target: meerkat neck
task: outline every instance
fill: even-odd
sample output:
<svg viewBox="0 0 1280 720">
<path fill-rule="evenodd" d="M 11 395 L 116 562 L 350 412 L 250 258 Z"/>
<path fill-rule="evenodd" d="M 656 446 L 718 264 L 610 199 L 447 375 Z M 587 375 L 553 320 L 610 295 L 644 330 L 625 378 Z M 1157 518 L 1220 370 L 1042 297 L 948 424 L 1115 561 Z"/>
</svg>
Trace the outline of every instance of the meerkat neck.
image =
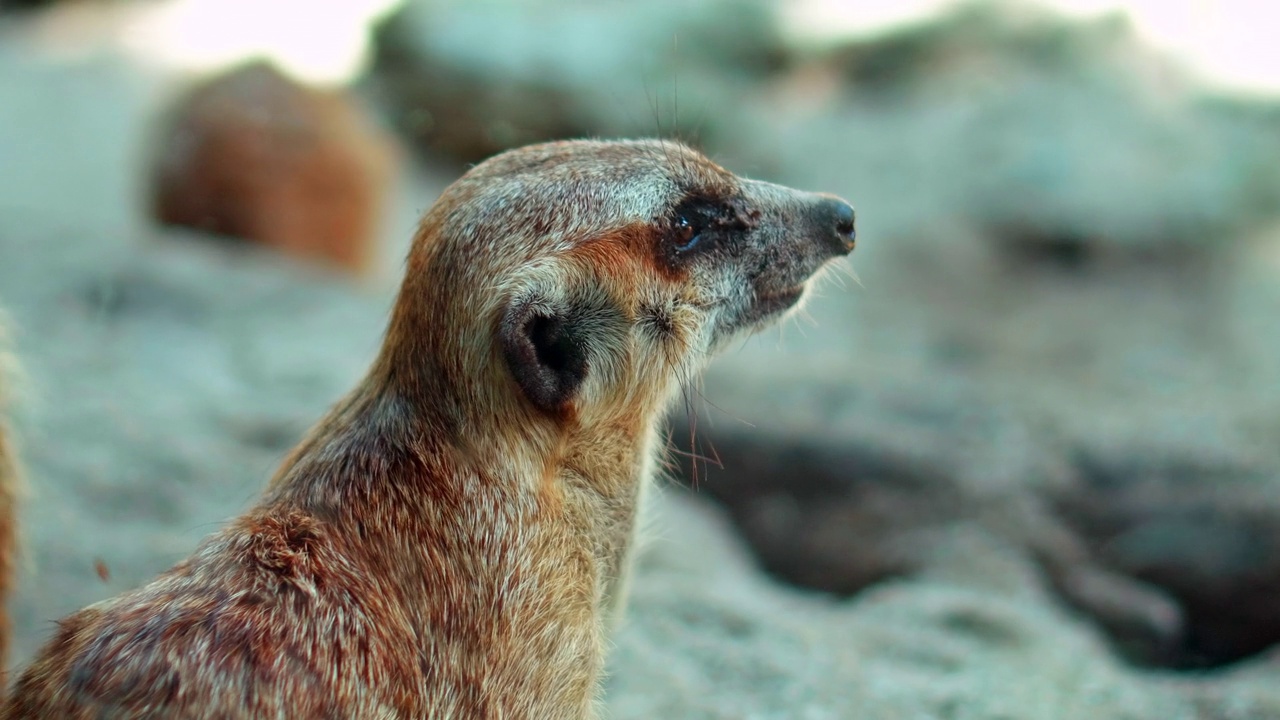
<svg viewBox="0 0 1280 720">
<path fill-rule="evenodd" d="M 546 668 L 563 668 L 564 687 L 554 689 L 566 698 L 596 698 L 604 671 L 608 634 L 622 607 L 641 492 L 647 478 L 653 434 L 650 428 L 567 433 L 557 452 L 521 469 L 497 448 L 478 458 L 470 448 L 436 442 L 406 399 L 391 390 L 363 387 L 332 411 L 282 469 L 266 502 L 268 513 L 301 513 L 316 519 L 320 535 L 353 568 L 378 581 L 381 599 L 403 620 L 408 641 L 418 643 L 421 656 L 442 672 L 471 667 L 473 675 L 439 678 L 442 687 L 472 688 L 480 671 L 485 687 L 510 689 L 508 697 L 536 697 L 548 690 L 535 684 Z"/>
<path fill-rule="evenodd" d="M 334 536 L 362 539 L 352 552 L 382 566 L 393 567 L 408 598 L 436 573 L 458 573 L 421 565 L 449 561 L 437 549 L 452 548 L 467 554 L 492 542 L 495 532 L 509 534 L 512 544 L 492 547 L 494 554 L 473 567 L 490 569 L 491 578 L 473 577 L 475 583 L 497 582 L 513 567 L 528 563 L 532 528 L 553 529 L 558 537 L 577 539 L 579 547 L 559 547 L 554 553 L 575 555 L 585 574 L 579 580 L 590 588 L 594 612 L 615 606 L 635 531 L 639 503 L 653 464 L 654 430 L 649 426 L 599 428 L 565 432 L 553 452 L 526 446 L 521 438 L 507 437 L 486 456 L 478 455 L 473 444 L 439 443 L 440 432 L 429 427 L 434 418 L 392 387 L 366 382 L 328 414 L 279 470 L 263 505 L 281 511 L 295 509 L 350 530 Z M 402 549 L 417 547 L 424 552 L 403 554 Z M 397 523 L 397 517 L 415 519 Z"/>
</svg>

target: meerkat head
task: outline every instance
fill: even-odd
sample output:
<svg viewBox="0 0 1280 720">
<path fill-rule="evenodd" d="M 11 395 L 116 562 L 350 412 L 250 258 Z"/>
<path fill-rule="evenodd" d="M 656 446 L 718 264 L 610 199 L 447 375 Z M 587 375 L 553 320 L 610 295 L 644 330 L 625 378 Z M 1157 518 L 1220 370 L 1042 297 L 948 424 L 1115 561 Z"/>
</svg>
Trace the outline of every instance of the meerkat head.
<svg viewBox="0 0 1280 720">
<path fill-rule="evenodd" d="M 800 303 L 809 280 L 829 261 L 854 249 L 854 210 L 844 200 L 737 177 L 686 146 L 667 141 L 574 141 L 531 146 L 499 155 L 475 167 L 446 191 L 424 219 L 412 252 L 388 344 L 398 350 L 386 365 L 413 387 L 430 386 L 434 405 L 458 433 L 484 425 L 476 412 L 539 420 L 556 426 L 610 424 L 650 417 L 727 342 L 771 324 Z"/>
</svg>

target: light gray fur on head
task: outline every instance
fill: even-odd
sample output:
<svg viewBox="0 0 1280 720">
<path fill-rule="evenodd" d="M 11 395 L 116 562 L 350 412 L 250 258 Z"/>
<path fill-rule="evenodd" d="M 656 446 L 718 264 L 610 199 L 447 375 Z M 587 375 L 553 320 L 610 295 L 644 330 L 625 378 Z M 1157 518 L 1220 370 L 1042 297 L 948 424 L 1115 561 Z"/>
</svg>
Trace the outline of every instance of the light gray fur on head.
<svg viewBox="0 0 1280 720">
<path fill-rule="evenodd" d="M 578 407 L 637 393 L 636 382 L 669 397 L 666 387 L 694 377 L 717 348 L 776 319 L 800 301 L 806 279 L 835 254 L 818 209 L 825 197 L 764 182 L 740 179 L 689 148 L 666 140 L 621 141 L 575 141 L 551 143 L 500 155 L 475 167 L 448 190 L 424 222 L 436 235 L 419 250 L 428 256 L 409 269 L 439 276 L 422 282 L 422 293 L 448 287 L 453 295 L 439 299 L 437 312 L 450 315 L 449 332 L 472 340 L 456 350 L 466 359 L 454 384 L 483 392 L 496 386 L 474 375 L 488 365 L 490 377 L 502 372 L 496 345 L 475 344 L 474 338 L 494 336 L 491 329 L 513 303 L 533 303 L 539 312 L 564 314 L 575 321 L 590 362 Z M 704 246 L 685 251 L 673 245 L 682 219 L 695 223 Z M 664 380 L 638 368 L 661 367 Z M 451 338 L 440 338 L 436 345 L 449 346 Z"/>
</svg>

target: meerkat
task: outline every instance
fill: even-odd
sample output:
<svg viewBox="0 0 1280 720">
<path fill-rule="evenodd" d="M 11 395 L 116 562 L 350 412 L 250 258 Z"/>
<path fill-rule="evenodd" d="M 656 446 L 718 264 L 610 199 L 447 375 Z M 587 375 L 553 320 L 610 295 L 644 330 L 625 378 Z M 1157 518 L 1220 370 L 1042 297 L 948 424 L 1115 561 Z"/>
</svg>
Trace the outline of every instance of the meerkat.
<svg viewBox="0 0 1280 720">
<path fill-rule="evenodd" d="M 381 351 L 364 380 L 323 418 L 284 462 L 255 506 L 149 585 L 68 616 L 18 680 L 6 707 L 8 718 L 591 718 L 597 715 L 609 628 L 621 600 L 641 494 L 654 472 L 659 423 L 674 394 L 722 347 L 779 319 L 800 303 L 814 274 L 854 248 L 854 210 L 840 199 L 737 177 L 684 145 L 666 141 L 565 141 L 509 151 L 473 168 L 444 192 L 419 226 Z"/>
</svg>

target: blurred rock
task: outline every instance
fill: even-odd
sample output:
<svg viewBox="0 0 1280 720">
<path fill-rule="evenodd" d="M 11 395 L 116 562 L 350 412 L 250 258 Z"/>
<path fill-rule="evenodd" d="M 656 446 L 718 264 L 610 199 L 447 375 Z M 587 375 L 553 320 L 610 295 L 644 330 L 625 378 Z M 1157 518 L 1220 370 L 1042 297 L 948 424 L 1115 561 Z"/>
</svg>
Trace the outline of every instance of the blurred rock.
<svg viewBox="0 0 1280 720">
<path fill-rule="evenodd" d="M 318 90 L 294 82 L 263 61 L 228 71 L 199 85 L 175 103 L 155 138 L 152 180 L 152 210 L 157 220 L 164 225 L 184 226 L 268 246 L 289 255 L 363 274 L 373 262 L 395 162 L 394 145 L 376 126 L 358 100 L 342 90 Z"/>
<path fill-rule="evenodd" d="M 904 158 L 929 157 L 928 181 L 946 184 L 949 204 L 1015 256 L 1075 267 L 1084 264 L 1179 259 L 1221 243 L 1276 216 L 1280 202 L 1280 122 L 1275 119 L 1277 103 L 1226 101 L 1193 81 L 1177 63 L 1144 46 L 1120 14 L 1092 21 L 1069 19 L 1027 3 L 981 2 L 961 5 L 943 16 L 877 37 L 853 41 L 820 60 L 846 79 L 847 89 L 840 101 L 877 113 L 937 118 L 928 136 L 911 137 Z M 902 132 L 912 132 L 914 123 L 901 122 Z"/>
<path fill-rule="evenodd" d="M 1152 98 L 1148 87 L 1070 85 L 1054 81 L 1031 80 L 1012 86 L 976 111 L 971 142 L 956 160 L 958 166 L 983 167 L 965 193 L 965 212 L 1013 252 L 1069 266 L 1100 262 L 1143 262 L 1166 260 L 1204 262 L 1202 250 L 1214 248 L 1276 217 L 1280 166 L 1239 151 L 1241 147 L 1280 154 L 1280 144 L 1262 128 L 1200 112 L 1193 98 Z"/>
<path fill-rule="evenodd" d="M 1156 64 L 1158 60 L 1140 49 L 1126 18 L 1118 12 L 1093 20 L 1069 19 L 1041 5 L 1015 0 L 973 0 L 955 4 L 944 12 L 881 34 L 843 44 L 831 51 L 828 59 L 859 92 L 886 102 L 938 93 L 951 94 L 960 89 L 996 89 L 1006 80 L 1023 75 L 1049 73 L 1056 76 L 1104 74 L 1131 76 L 1140 69 L 1138 63 Z"/>
<path fill-rule="evenodd" d="M 961 720 L 1189 720 L 1272 717 L 1276 694 L 1261 681 L 1269 669 L 1260 663 L 1217 677 L 1177 683 L 1124 667 L 1087 626 L 1061 611 L 1043 589 L 1036 570 L 1020 550 L 974 528 L 956 528 L 927 556 L 917 577 L 884 582 L 853 599 L 842 601 L 776 586 L 755 571 L 726 526 L 725 517 L 672 492 L 657 504 L 658 537 L 642 556 L 629 615 L 617 639 L 606 698 L 617 718 L 778 718 L 909 720 L 940 717 Z M 1256 711 L 1253 715 L 1237 713 L 1238 707 Z"/>
<path fill-rule="evenodd" d="M 1006 409 L 984 401 L 972 390 L 938 381 L 928 387 L 814 382 L 790 385 L 741 378 L 731 381 L 722 372 L 708 378 L 708 393 L 733 387 L 734 401 L 771 420 L 762 427 L 726 422 L 711 410 L 677 424 L 672 437 L 680 453 L 721 459 L 722 469 L 704 459 L 692 460 L 684 480 L 724 502 L 766 569 L 791 583 L 848 596 L 891 578 L 918 575 L 958 530 L 975 527 L 1034 557 L 1047 585 L 1099 622 L 1131 656 L 1162 664 L 1180 649 L 1184 629 L 1181 608 L 1157 588 L 1109 568 L 1055 512 L 1046 497 L 1070 487 L 1071 469 L 1047 432 Z"/>
<path fill-rule="evenodd" d="M 1280 643 L 1280 503 L 1273 486 L 1280 477 L 1280 452 L 1274 442 L 1248 443 L 1237 429 L 1202 411 L 1189 416 L 1170 412 L 1129 428 L 1110 426 L 1103 432 L 1083 434 L 1075 441 L 1073 454 L 1081 482 L 1054 498 L 1059 512 L 1107 565 L 1166 591 L 1179 602 L 1187 617 L 1188 634 L 1177 664 L 1186 667 L 1216 666 L 1250 656 Z"/>
<path fill-rule="evenodd" d="M 58 0 L 0 0 L 0 10 L 23 10 L 42 7 L 54 4 Z"/>
<path fill-rule="evenodd" d="M 504 149 L 537 141 L 584 136 L 677 136 L 715 147 L 740 136 L 751 121 L 738 112 L 741 98 L 781 61 L 782 47 L 773 19 L 772 4 L 764 0 L 715 0 L 697 3 L 663 0 L 657 2 L 592 4 L 562 0 L 475 3 L 458 0 L 411 0 L 378 32 L 376 73 L 396 110 L 400 126 L 427 148 L 470 162 Z"/>
<path fill-rule="evenodd" d="M 854 259 L 867 285 L 816 298 L 794 325 L 718 361 L 697 393 L 715 407 L 698 414 L 696 452 L 723 460 L 723 474 L 702 465 L 684 480 L 721 498 L 775 577 L 844 594 L 866 590 L 885 577 L 911 576 L 954 526 L 976 526 L 1030 552 L 1058 597 L 1106 628 L 1118 653 L 1142 665 L 1189 668 L 1235 663 L 1280 641 L 1274 632 L 1275 533 L 1280 514 L 1273 501 L 1280 475 L 1275 438 L 1280 437 L 1280 335 L 1273 331 L 1280 304 L 1275 245 L 1240 237 L 1211 263 L 1102 269 L 1080 274 L 999 261 L 989 240 L 984 254 L 965 250 L 974 239 L 939 218 L 932 233 L 906 239 L 868 230 Z M 869 226 L 894 209 L 882 189 L 879 202 L 851 192 Z M 1098 473 L 1127 479 L 1114 489 L 1094 489 Z M 682 450 L 689 448 L 687 424 L 672 436 Z M 935 205 L 913 199 L 907 205 L 929 214 Z M 817 158 L 821 141 L 804 150 Z"/>
</svg>

